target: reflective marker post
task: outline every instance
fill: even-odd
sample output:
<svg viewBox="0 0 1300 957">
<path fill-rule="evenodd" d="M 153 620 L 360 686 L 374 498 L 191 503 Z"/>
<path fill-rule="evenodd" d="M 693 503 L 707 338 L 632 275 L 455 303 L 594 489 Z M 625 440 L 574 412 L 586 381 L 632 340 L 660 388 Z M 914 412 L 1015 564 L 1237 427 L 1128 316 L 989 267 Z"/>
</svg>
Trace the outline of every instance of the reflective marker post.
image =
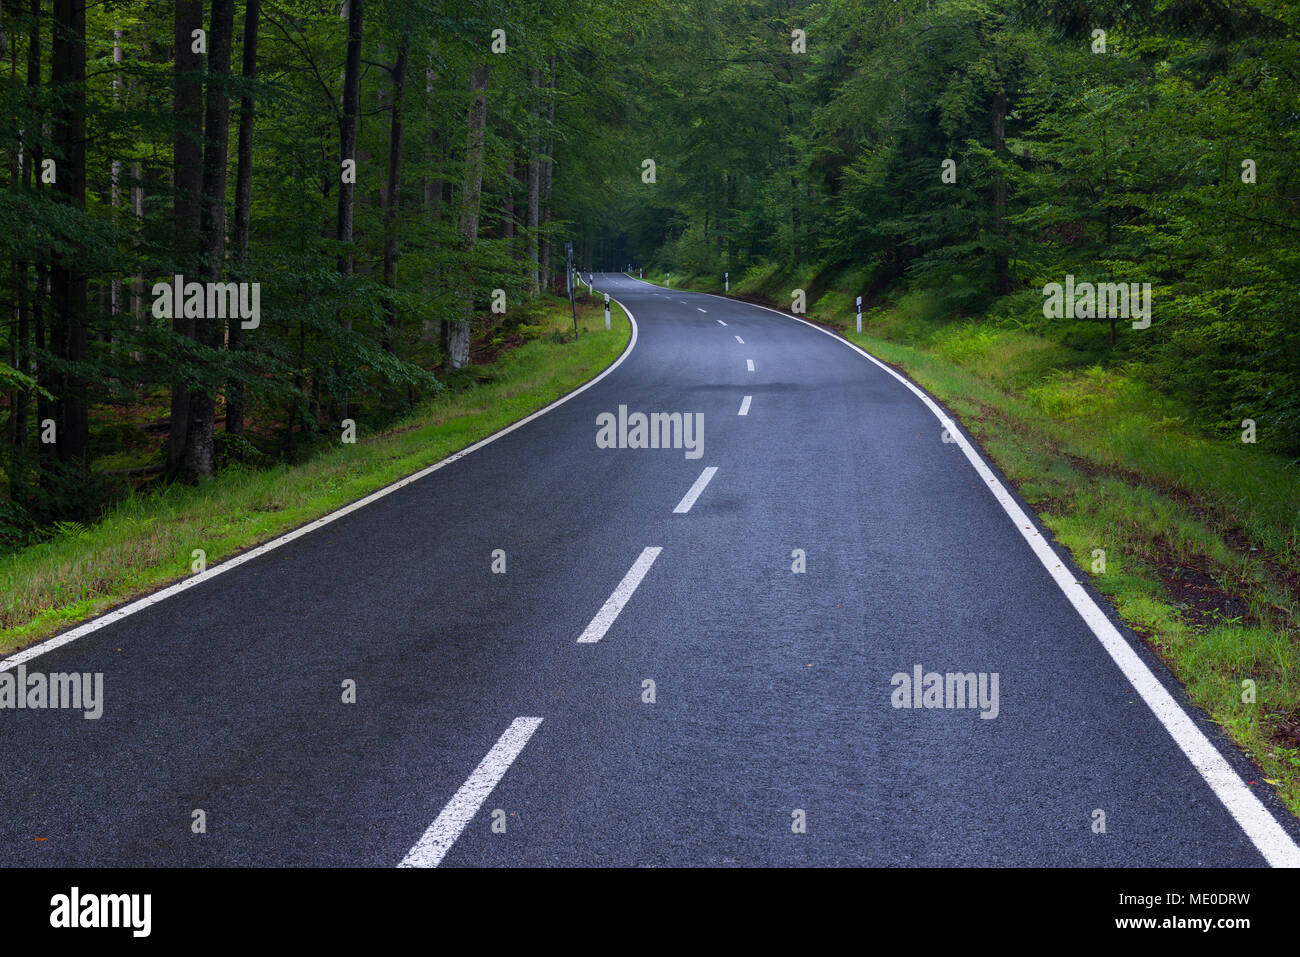
<svg viewBox="0 0 1300 957">
<path fill-rule="evenodd" d="M 610 315 L 609 294 L 605 292 L 604 297 L 605 321 L 605 328 L 608 332 L 610 329 Z"/>
<path fill-rule="evenodd" d="M 724 292 L 729 292 L 729 272 L 724 272 Z"/>
<path fill-rule="evenodd" d="M 862 331 L 862 313 L 861 309 L 862 305 L 862 298 L 859 294 L 856 299 L 857 315 L 856 325 L 859 335 Z"/>
</svg>

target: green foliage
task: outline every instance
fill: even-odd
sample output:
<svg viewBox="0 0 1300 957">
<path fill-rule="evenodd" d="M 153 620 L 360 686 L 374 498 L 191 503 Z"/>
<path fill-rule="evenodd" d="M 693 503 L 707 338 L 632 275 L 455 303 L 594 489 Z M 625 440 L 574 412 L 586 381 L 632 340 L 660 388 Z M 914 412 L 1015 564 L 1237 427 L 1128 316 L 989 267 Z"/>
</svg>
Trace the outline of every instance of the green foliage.
<svg viewBox="0 0 1300 957">
<path fill-rule="evenodd" d="M 237 5 L 230 76 L 217 73 L 207 59 L 197 82 L 205 95 L 223 89 L 230 97 L 225 249 L 219 278 L 260 284 L 260 323 L 233 348 L 234 323 L 205 340 L 155 315 L 153 287 L 179 273 L 198 280 L 197 237 L 175 229 L 176 204 L 190 198 L 175 190 L 175 137 L 190 134 L 174 108 L 173 7 L 133 0 L 87 7 L 85 84 L 54 83 L 49 45 L 59 25 L 46 3 L 35 21 L 29 4 L 5 4 L 0 30 L 7 68 L 0 72 L 0 143 L 7 171 L 0 183 L 0 299 L 12 320 L 0 325 L 0 542 L 19 545 L 60 521 L 91 521 L 115 495 L 162 483 L 173 388 L 216 398 L 216 469 L 258 468 L 301 459 L 331 445 L 343 415 L 376 430 L 478 373 L 450 373 L 442 343 L 449 323 L 472 319 L 474 355 L 542 334 L 513 331 L 533 295 L 533 259 L 544 276 L 558 268 L 564 238 L 576 239 L 583 267 L 591 268 L 592 242 L 572 222 L 604 208 L 600 180 L 617 160 L 586 148 L 620 109 L 620 54 L 639 28 L 631 12 L 615 13 L 590 0 L 504 0 L 466 5 L 458 0 L 365 0 L 352 241 L 337 240 L 343 81 L 348 29 L 338 4 L 299 0 L 263 0 L 254 79 L 242 77 L 245 7 Z M 59 192 L 76 168 L 60 146 L 61 111 L 78 91 L 86 96 L 85 204 Z M 74 355 L 61 328 L 51 277 L 60 266 L 85 274 L 85 316 L 70 315 L 87 330 L 84 355 Z M 234 247 L 239 125 L 246 95 L 253 107 L 249 247 Z M 489 68 L 481 195 L 469 200 L 471 72 L 485 62 Z M 63 453 L 63 400 L 84 383 L 90 432 L 83 459 Z M 529 168 L 547 171 L 534 223 L 528 213 Z M 222 433 L 221 418 L 237 399 L 246 429 Z M 59 419 L 60 439 L 44 447 L 39 438 L 46 417 Z M 395 117 L 399 51 L 407 55 L 400 113 Z M 504 318 L 489 310 L 494 289 L 504 291 L 510 306 Z M 392 161 L 400 161 L 400 202 L 390 205 Z M 495 30 L 505 32 L 505 54 L 491 51 Z M 41 159 L 55 163 L 56 183 L 45 182 Z M 35 74 L 26 72 L 31 52 L 40 55 Z M 404 127 L 398 151 L 394 119 Z"/>
<path fill-rule="evenodd" d="M 654 187 L 636 181 L 629 154 L 620 206 L 608 216 L 601 242 L 620 258 L 679 273 L 746 275 L 743 290 L 768 286 L 774 299 L 789 296 L 776 285 L 816 264 L 834 274 L 838 294 L 863 293 L 868 307 L 920 290 L 945 318 L 987 317 L 991 324 L 1055 338 L 1081 362 L 1121 367 L 1186 404 L 1203 433 L 1230 441 L 1251 418 L 1265 448 L 1300 456 L 1300 230 L 1295 225 L 1300 139 L 1299 9 L 1267 0 L 1146 4 L 1109 0 L 1082 5 L 1062 0 L 827 0 L 770 8 L 740 0 L 680 4 L 683 15 L 653 26 L 637 46 L 628 96 L 635 114 L 633 156 L 656 156 L 661 176 Z M 1152 326 L 1136 330 L 1125 317 L 1046 319 L 1042 288 L 1069 275 L 1080 281 L 1152 284 Z M 792 27 L 807 30 L 807 53 L 790 52 Z M 1092 30 L 1105 26 L 1105 53 L 1095 49 Z"/>
</svg>

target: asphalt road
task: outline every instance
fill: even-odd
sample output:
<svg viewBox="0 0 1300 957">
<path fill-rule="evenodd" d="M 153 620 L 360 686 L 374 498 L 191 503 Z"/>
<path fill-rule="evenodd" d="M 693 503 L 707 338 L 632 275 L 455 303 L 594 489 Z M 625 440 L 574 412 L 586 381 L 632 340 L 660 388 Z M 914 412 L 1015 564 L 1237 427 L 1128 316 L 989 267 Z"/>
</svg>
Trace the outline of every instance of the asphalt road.
<svg viewBox="0 0 1300 957">
<path fill-rule="evenodd" d="M 589 389 L 450 465 L 224 573 L 24 662 L 27 671 L 104 673 L 104 716 L 85 721 L 77 711 L 0 710 L 0 863 L 7 865 L 875 865 L 1256 866 L 1295 853 L 1293 821 L 1255 784 L 1241 755 L 1198 715 L 1192 718 L 1234 772 L 1212 786 L 1106 649 L 933 412 L 907 387 L 828 334 L 758 307 L 597 274 L 594 281 L 631 309 L 638 338 L 619 366 Z M 597 448 L 597 417 L 631 411 L 703 414 L 702 456 L 679 449 Z M 998 675 L 997 707 L 898 708 L 892 677 L 922 671 Z M 1254 791 L 1274 834 L 1247 833 L 1220 795 Z M 1125 632 L 1139 659 L 1181 700 L 1159 665 Z M 717 469 L 688 508 L 682 502 L 706 468 Z M 205 812 L 206 834 L 192 833 L 195 808 Z M 494 549 L 505 550 L 505 574 L 492 572 Z M 344 681 L 355 681 L 356 703 L 343 703 Z"/>
</svg>

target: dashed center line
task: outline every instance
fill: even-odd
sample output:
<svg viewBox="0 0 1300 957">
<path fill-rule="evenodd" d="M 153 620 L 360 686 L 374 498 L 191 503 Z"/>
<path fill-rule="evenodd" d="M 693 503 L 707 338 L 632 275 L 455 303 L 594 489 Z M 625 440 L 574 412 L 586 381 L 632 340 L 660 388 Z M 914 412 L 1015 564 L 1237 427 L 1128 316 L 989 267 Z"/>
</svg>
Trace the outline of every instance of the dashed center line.
<svg viewBox="0 0 1300 957">
<path fill-rule="evenodd" d="M 432 868 L 437 866 L 504 775 L 542 722 L 542 717 L 518 717 L 510 725 L 398 866 L 413 868 Z"/>
<path fill-rule="evenodd" d="M 749 411 L 752 396 L 746 395 L 743 398 L 738 414 L 740 416 L 747 416 Z"/>
<path fill-rule="evenodd" d="M 725 326 L 727 325 L 723 320 L 719 319 L 715 320 L 720 324 Z"/>
<path fill-rule="evenodd" d="M 593 643 L 601 640 L 620 613 L 662 550 L 661 547 L 647 547 L 642 552 L 602 607 L 578 639 L 578 643 Z"/>
<path fill-rule="evenodd" d="M 702 313 L 706 313 L 706 310 L 702 308 L 698 307 L 695 308 Z"/>
<path fill-rule="evenodd" d="M 752 359 L 747 359 L 747 371 L 751 372 L 755 371 L 754 362 Z"/>
<path fill-rule="evenodd" d="M 699 477 L 679 503 L 674 510 L 674 514 L 683 514 L 688 513 L 713 476 L 718 471 L 717 467 L 710 466 L 705 468 Z"/>
<path fill-rule="evenodd" d="M 744 340 L 738 335 L 733 336 L 739 344 L 744 344 Z"/>
</svg>

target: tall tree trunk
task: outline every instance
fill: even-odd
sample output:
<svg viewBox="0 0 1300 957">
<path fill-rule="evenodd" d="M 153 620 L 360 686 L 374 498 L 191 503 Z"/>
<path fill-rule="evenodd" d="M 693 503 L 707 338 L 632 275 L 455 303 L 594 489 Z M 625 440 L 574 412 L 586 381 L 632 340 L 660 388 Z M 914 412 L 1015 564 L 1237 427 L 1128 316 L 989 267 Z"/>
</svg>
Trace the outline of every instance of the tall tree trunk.
<svg viewBox="0 0 1300 957">
<path fill-rule="evenodd" d="M 472 71 L 471 80 L 472 98 L 469 110 L 464 186 L 461 199 L 460 231 L 461 249 L 460 278 L 458 289 L 459 315 L 454 321 L 448 343 L 449 349 L 448 361 L 452 369 L 461 369 L 469 363 L 472 324 L 475 308 L 470 262 L 477 240 L 479 226 L 486 118 L 486 95 L 489 73 L 488 64 L 481 64 Z"/>
<path fill-rule="evenodd" d="M 431 67 L 426 67 L 426 97 L 424 101 L 425 119 L 430 134 L 426 142 L 423 156 L 426 173 L 423 183 L 423 204 L 426 225 L 437 227 L 441 220 L 445 184 L 435 173 L 435 149 L 440 165 L 445 152 L 442 128 L 436 124 L 429 112 L 435 83 L 439 77 Z M 438 341 L 445 356 L 446 344 L 443 340 L 443 331 L 449 324 L 426 318 L 422 323 L 422 338 L 427 341 Z M 439 276 L 436 267 L 424 271 L 422 286 L 425 299 L 432 298 Z"/>
<path fill-rule="evenodd" d="M 542 88 L 541 71 L 535 67 L 530 71 L 532 83 L 532 105 L 529 116 L 528 204 L 527 209 L 528 256 L 530 267 L 530 291 L 535 296 L 540 293 L 541 277 L 539 257 L 539 238 L 538 234 L 541 173 L 540 141 L 537 128 L 539 114 L 537 100 L 538 91 Z"/>
<path fill-rule="evenodd" d="M 13 364 L 20 371 L 32 377 L 35 373 L 31 343 L 31 320 L 40 307 L 40 263 L 44 258 L 44 251 L 37 249 L 33 258 L 38 262 L 37 280 L 29 299 L 27 262 L 15 264 L 17 283 L 15 290 L 18 301 L 18 326 Z M 25 452 L 27 443 L 29 410 L 32 398 L 30 389 L 19 389 L 14 392 L 12 409 L 13 443 L 20 451 L 15 458 L 15 470 L 10 483 L 10 496 L 16 500 L 24 500 L 27 486 Z M 40 86 L 40 26 L 41 0 L 31 0 L 26 79 L 27 95 L 35 102 Z M 35 117 L 24 132 L 24 141 L 29 144 L 22 152 L 21 184 L 24 191 L 31 190 L 36 179 L 33 172 L 39 168 L 40 119 Z M 13 39 L 15 57 L 17 50 L 16 33 Z"/>
<path fill-rule="evenodd" d="M 359 106 L 360 60 L 363 26 L 363 0 L 348 0 L 348 32 L 340 129 L 340 161 L 356 160 L 357 135 Z M 351 244 L 353 236 L 355 187 L 352 182 L 340 181 L 338 197 L 336 239 L 344 245 L 338 263 L 339 272 L 346 275 L 352 273 L 354 266 Z"/>
<path fill-rule="evenodd" d="M 47 262 L 49 254 L 47 249 L 41 249 L 35 257 L 35 275 L 33 288 L 32 311 L 33 358 L 28 368 L 40 387 L 51 391 L 55 386 L 45 353 L 47 346 L 46 322 L 49 287 Z M 31 0 L 27 85 L 35 101 L 41 85 L 41 31 L 43 19 L 43 0 Z M 37 170 L 41 170 L 43 158 L 42 136 L 45 119 L 43 111 L 38 108 L 31 120 L 34 132 L 30 154 L 29 168 L 32 172 L 33 189 L 42 190 Z M 36 420 L 38 427 L 49 417 L 49 402 L 39 390 L 36 394 Z M 47 461 L 54 453 L 49 445 L 38 443 L 41 462 Z"/>
<path fill-rule="evenodd" d="M 207 79 L 200 222 L 200 273 L 208 282 L 221 279 L 223 264 L 229 121 L 229 82 L 235 0 L 212 0 L 210 28 L 208 34 L 209 57 Z M 183 474 L 185 481 L 193 483 L 214 472 L 213 436 L 217 386 L 217 380 L 209 375 L 189 396 L 189 418 Z M 225 331 L 224 324 L 211 315 L 198 321 L 196 339 L 211 350 L 222 347 Z"/>
<path fill-rule="evenodd" d="M 122 163 L 120 159 L 113 159 L 110 168 L 110 204 L 114 221 L 118 220 L 118 210 L 121 204 L 121 196 L 120 183 L 122 171 Z M 110 314 L 115 317 L 122 311 L 124 286 L 120 277 L 115 275 L 110 282 Z M 119 111 L 124 109 L 123 81 L 120 73 L 115 71 L 111 83 L 115 105 Z M 113 63 L 118 66 L 123 62 L 122 31 L 116 27 L 113 31 Z"/>
<path fill-rule="evenodd" d="M 993 255 L 993 270 L 994 274 L 993 291 L 995 295 L 1005 295 L 1011 291 L 1005 215 L 1007 188 L 1004 176 L 999 172 L 994 176 L 993 193 L 995 244 Z M 993 99 L 992 110 L 992 129 L 994 153 L 1000 161 L 1006 157 L 1005 128 L 1007 101 L 1005 91 L 999 88 Z"/>
<path fill-rule="evenodd" d="M 53 0 L 54 25 L 51 82 L 60 100 L 55 115 L 54 134 L 59 153 L 56 188 L 75 209 L 85 210 L 85 106 L 86 95 L 85 0 Z M 83 363 L 87 354 L 87 278 L 77 267 L 84 257 L 84 246 L 76 242 L 71 253 L 65 253 L 55 260 L 51 273 L 53 353 L 68 363 Z M 59 387 L 55 404 L 56 446 L 60 462 L 86 465 L 89 438 L 86 387 L 83 373 L 74 367 L 60 372 L 56 377 Z"/>
<path fill-rule="evenodd" d="M 340 130 L 340 161 L 352 160 L 354 167 L 357 159 L 357 142 L 361 49 L 364 17 L 363 0 L 347 0 L 348 24 Z M 354 270 L 353 240 L 355 183 L 340 179 L 339 187 L 335 238 L 341 245 L 338 263 L 340 275 L 351 275 Z M 351 417 L 350 399 L 346 396 L 341 403 L 339 418 L 344 419 Z M 344 331 L 351 331 L 351 317 L 346 315 L 341 319 Z"/>
<path fill-rule="evenodd" d="M 395 272 L 399 253 L 398 220 L 401 200 L 402 155 L 404 132 L 403 116 L 408 52 L 408 40 L 404 33 L 400 44 L 397 59 L 392 71 L 393 99 L 390 129 L 390 139 L 385 218 L 385 240 L 383 266 L 383 281 L 391 290 L 396 288 Z M 383 344 L 386 349 L 392 352 L 392 338 L 396 324 L 395 305 L 389 303 Z"/>
<path fill-rule="evenodd" d="M 129 190 L 129 201 L 134 221 L 133 228 L 136 237 L 132 244 L 138 247 L 144 224 L 144 197 L 142 168 L 140 162 L 132 162 L 131 167 L 131 184 Z M 137 272 L 132 280 L 129 306 L 133 327 L 138 331 L 143 329 L 145 325 L 143 313 L 144 291 L 144 278 L 142 272 Z M 131 358 L 138 363 L 143 360 L 143 354 L 138 349 L 131 352 Z"/>
<path fill-rule="evenodd" d="M 257 47 L 261 0 L 246 0 L 243 45 L 242 75 L 245 85 L 240 100 L 240 120 L 238 132 L 234 230 L 235 279 L 248 282 L 246 261 L 250 238 L 251 214 L 252 142 L 254 128 L 255 104 L 251 87 L 256 77 Z M 227 395 L 225 431 L 230 434 L 243 434 L 245 411 L 242 388 L 237 381 L 227 383 Z M 228 345 L 232 352 L 242 348 L 244 335 L 241 321 L 236 317 L 229 321 Z"/>
<path fill-rule="evenodd" d="M 517 235 L 516 190 L 518 181 L 516 176 L 517 164 L 517 159 L 513 145 L 508 156 L 504 176 L 504 184 L 505 192 L 503 202 L 503 214 L 501 224 L 501 236 L 508 241 L 507 245 L 510 250 L 512 257 L 518 258 L 516 245 L 513 241 Z"/>
<path fill-rule="evenodd" d="M 728 217 L 728 204 L 730 184 L 729 175 L 725 170 L 722 174 L 722 183 L 719 195 L 720 209 L 718 215 L 718 226 L 716 244 L 719 257 L 725 265 L 729 265 L 724 250 L 726 234 L 729 230 L 727 225 Z"/>
<path fill-rule="evenodd" d="M 27 264 L 16 257 L 10 266 L 11 278 L 13 323 L 10 327 L 9 344 L 9 365 L 20 373 L 23 369 L 24 353 L 27 331 L 27 307 L 26 296 Z M 25 391 L 16 381 L 6 396 L 9 410 L 10 444 L 20 448 L 23 444 L 24 430 L 19 427 L 25 404 Z M 18 72 L 18 57 L 19 35 L 16 31 L 11 35 L 8 29 L 8 14 L 0 2 L 0 49 L 8 54 L 10 62 L 10 87 L 16 92 Z M 8 156 L 11 189 L 16 192 L 20 185 L 26 186 L 30 178 L 27 172 L 29 159 L 23 146 L 19 145 Z M 9 487 L 12 496 L 15 486 L 12 480 Z M 15 464 L 16 457 L 9 460 L 11 464 Z M 11 479 L 17 475 L 11 472 Z"/>
<path fill-rule="evenodd" d="M 541 288 L 549 288 L 551 280 L 550 260 L 551 252 L 551 241 L 549 232 L 546 228 L 550 220 L 550 200 L 552 188 L 552 161 L 554 149 L 553 135 L 555 115 L 556 58 L 552 56 L 549 61 L 548 68 L 547 138 L 545 147 L 539 167 L 540 184 L 539 191 L 539 204 L 541 208 L 538 219 L 542 234 L 539 255 L 540 282 Z"/>
<path fill-rule="evenodd" d="M 30 335 L 30 320 L 36 296 L 28 297 L 28 271 L 26 262 L 14 262 L 16 308 L 18 325 L 13 341 L 13 366 L 20 372 L 31 376 Z M 11 396 L 12 443 L 17 448 L 25 451 L 28 427 L 28 410 L 30 402 L 30 390 L 16 386 Z M 32 157 L 29 153 L 23 156 L 21 181 L 24 191 L 30 189 L 32 177 Z M 10 482 L 11 498 L 20 499 L 20 483 Z M 21 453 L 18 458 L 21 465 Z"/>
<path fill-rule="evenodd" d="M 202 78 L 202 54 L 193 51 L 193 32 L 202 28 L 203 0 L 174 0 L 174 77 L 173 110 L 175 121 L 173 151 L 173 251 L 181 271 L 188 271 L 193 264 L 194 237 L 199 233 L 200 219 L 199 197 L 202 187 L 203 163 L 202 157 L 203 115 Z M 189 415 L 189 384 L 181 378 L 172 383 L 167 460 L 169 471 L 178 470 L 184 458 Z M 178 335 L 193 339 L 195 332 L 195 320 L 184 318 L 182 309 L 174 308 L 173 329 Z"/>
</svg>

